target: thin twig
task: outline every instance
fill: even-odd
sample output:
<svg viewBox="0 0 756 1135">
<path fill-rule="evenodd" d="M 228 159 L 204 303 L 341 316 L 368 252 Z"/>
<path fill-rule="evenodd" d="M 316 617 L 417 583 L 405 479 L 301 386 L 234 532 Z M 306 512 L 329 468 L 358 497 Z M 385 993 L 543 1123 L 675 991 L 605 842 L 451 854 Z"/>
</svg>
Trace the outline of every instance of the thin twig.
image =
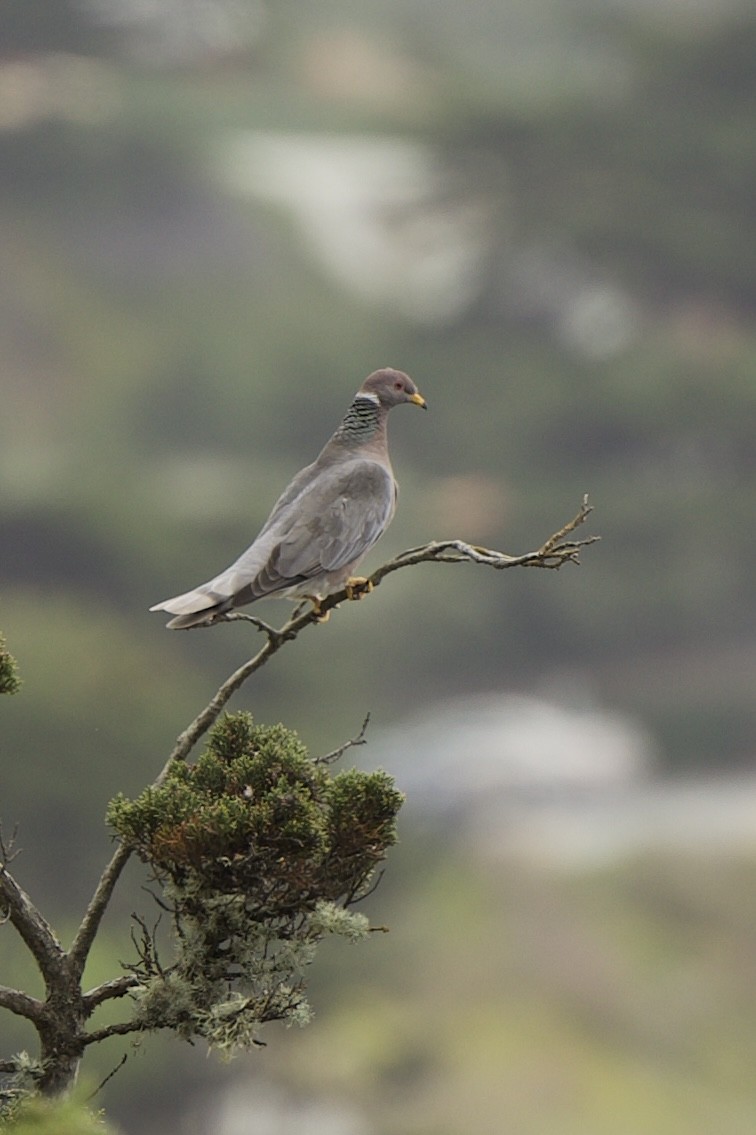
<svg viewBox="0 0 756 1135">
<path fill-rule="evenodd" d="M 94 1099 L 104 1087 L 117 1073 L 125 1064 L 128 1059 L 128 1053 L 124 1053 L 120 1061 L 99 1084 L 96 1088 L 86 1099 L 87 1103 Z"/>
<path fill-rule="evenodd" d="M 588 494 L 584 494 L 580 509 L 574 518 L 569 521 L 546 541 L 539 550 L 538 555 L 545 557 L 550 556 L 567 536 L 583 524 L 593 510 L 593 506 L 589 504 Z M 577 543 L 579 547 L 595 542 L 601 537 L 593 536 Z"/>
<path fill-rule="evenodd" d="M 313 763 L 320 765 L 328 765 L 338 760 L 346 751 L 352 747 L 363 745 L 367 743 L 366 733 L 370 720 L 370 713 L 368 712 L 357 735 L 344 743 L 332 751 L 320 757 L 313 758 Z"/>
<path fill-rule="evenodd" d="M 260 631 L 266 634 L 270 640 L 278 640 L 281 636 L 281 632 L 277 629 L 257 616 L 252 615 L 247 612 L 233 611 L 224 614 L 219 621 L 245 621 L 251 623 Z"/>
<path fill-rule="evenodd" d="M 348 895 L 344 904 L 347 907 L 355 905 L 363 901 L 374 893 L 382 881 L 386 869 L 381 868 L 378 872 L 368 888 L 361 892 L 359 886 Z"/>
<path fill-rule="evenodd" d="M 161 916 L 159 916 L 152 930 L 149 929 L 145 920 L 135 912 L 132 912 L 132 920 L 141 932 L 138 941 L 134 926 L 131 929 L 131 939 L 139 959 L 139 964 L 129 967 L 141 980 L 155 976 L 165 977 L 165 972 L 160 963 L 155 939 Z"/>
</svg>

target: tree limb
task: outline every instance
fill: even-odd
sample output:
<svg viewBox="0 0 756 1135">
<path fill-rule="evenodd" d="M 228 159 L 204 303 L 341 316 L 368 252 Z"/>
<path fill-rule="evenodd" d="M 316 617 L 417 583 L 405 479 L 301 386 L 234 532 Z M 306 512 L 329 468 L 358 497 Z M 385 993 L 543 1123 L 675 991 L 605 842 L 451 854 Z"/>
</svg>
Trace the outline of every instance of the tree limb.
<svg viewBox="0 0 756 1135">
<path fill-rule="evenodd" d="M 601 540 L 598 536 L 588 536 L 581 540 L 569 540 L 565 538 L 582 525 L 593 510 L 586 493 L 577 514 L 544 542 L 538 550 L 516 556 L 474 545 L 456 539 L 437 541 L 406 551 L 376 570 L 369 582 L 375 587 L 387 575 L 400 568 L 423 562 L 444 562 L 448 563 L 471 562 L 491 566 L 499 570 L 520 566 L 557 570 L 567 563 L 579 564 L 580 549 Z"/>
<path fill-rule="evenodd" d="M 129 974 L 104 982 L 83 995 L 83 1003 L 90 1014 L 98 1005 L 108 1000 L 117 999 L 125 996 L 139 983 L 136 976 Z"/>
<path fill-rule="evenodd" d="M 285 641 L 292 640 L 307 626 L 317 622 L 318 616 L 314 610 L 289 620 L 280 630 L 266 627 L 267 640 L 259 652 L 237 669 L 221 686 L 205 708 L 179 736 L 168 760 L 156 781 L 157 786 L 162 783 L 173 761 L 185 760 L 198 740 L 207 732 L 217 719 L 231 696 L 254 672 L 262 667 L 281 647 Z M 235 621 L 238 613 L 234 612 L 218 621 Z M 245 619 L 259 625 L 260 621 L 254 617 L 244 615 Z"/>
<path fill-rule="evenodd" d="M 43 1006 L 42 1002 L 20 991 L 4 986 L 0 986 L 0 1008 L 5 1008 L 16 1015 L 24 1017 L 33 1022 L 39 1020 Z"/>
<path fill-rule="evenodd" d="M 34 958 L 48 988 L 51 988 L 63 968 L 65 956 L 63 950 L 51 927 L 4 866 L 0 863 L 0 906 L 5 907 L 10 921 L 17 931 Z"/>
<path fill-rule="evenodd" d="M 119 877 L 133 852 L 131 846 L 120 844 L 102 874 L 67 955 L 53 931 L 7 870 L 8 855 L 0 838 L 0 914 L 12 923 L 37 963 L 48 990 L 48 1002 L 42 1002 L 19 991 L 0 985 L 0 1007 L 34 1021 L 43 1041 L 53 1022 L 61 996 L 72 1019 L 67 1023 L 81 1048 L 109 1037 L 143 1031 L 146 1026 L 133 1020 L 112 1024 L 85 1034 L 79 1029 L 100 1003 L 125 996 L 138 981 L 133 974 L 105 982 L 83 995 L 79 985 L 86 961 Z M 435 541 L 418 548 L 409 549 L 377 569 L 364 583 L 342 589 L 324 599 L 317 609 L 299 609 L 278 629 L 256 617 L 239 611 L 216 617 L 216 621 L 248 621 L 266 637 L 261 649 L 225 680 L 207 706 L 178 737 L 170 757 L 153 784 L 160 786 L 174 760 L 185 760 L 199 739 L 210 729 L 235 691 L 286 643 L 295 639 L 305 628 L 323 621 L 334 608 L 347 599 L 359 598 L 376 587 L 392 572 L 421 562 L 448 563 L 470 562 L 501 569 L 519 566 L 557 569 L 566 563 L 579 563 L 579 551 L 599 539 L 596 535 L 579 540 L 569 538 L 593 510 L 585 496 L 578 514 L 543 543 L 539 549 L 516 557 L 456 540 Z M 358 736 L 319 760 L 329 763 L 351 746 L 363 743 L 367 718 Z M 14 1071 L 15 1062 L 0 1062 L 0 1072 Z M 78 1056 L 70 1058 L 70 1075 L 75 1074 Z M 69 1069 L 63 1068 L 58 1078 L 69 1076 Z"/>
<path fill-rule="evenodd" d="M 576 515 L 545 541 L 538 550 L 515 556 L 452 539 L 432 542 L 406 551 L 380 567 L 358 589 L 345 587 L 324 599 L 317 609 L 312 608 L 300 614 L 298 610 L 281 628 L 275 628 L 257 617 L 243 612 L 235 611 L 217 616 L 213 622 L 248 621 L 266 636 L 266 642 L 259 652 L 240 667 L 223 683 L 207 706 L 178 738 L 169 759 L 155 782 L 161 784 L 173 760 L 186 760 L 193 747 L 215 722 L 232 695 L 250 676 L 264 665 L 287 641 L 292 641 L 307 627 L 322 622 L 334 608 L 348 599 L 358 598 L 377 587 L 386 576 L 402 568 L 425 562 L 442 563 L 470 562 L 491 566 L 499 570 L 518 566 L 558 569 L 566 563 L 579 564 L 580 549 L 599 540 L 599 536 L 588 536 L 581 540 L 565 539 L 585 521 L 593 509 L 586 494 Z"/>
<path fill-rule="evenodd" d="M 96 889 L 82 920 L 69 953 L 70 963 L 75 974 L 80 977 L 83 971 L 91 946 L 116 884 L 131 854 L 131 849 L 122 844 L 116 850 L 101 876 Z"/>
<path fill-rule="evenodd" d="M 142 1032 L 147 1030 L 148 1026 L 142 1022 L 131 1020 L 112 1024 L 85 1034 L 82 1039 L 83 1046 L 88 1046 L 92 1044 L 98 1043 L 113 1036 L 126 1035 L 137 1032 Z"/>
</svg>

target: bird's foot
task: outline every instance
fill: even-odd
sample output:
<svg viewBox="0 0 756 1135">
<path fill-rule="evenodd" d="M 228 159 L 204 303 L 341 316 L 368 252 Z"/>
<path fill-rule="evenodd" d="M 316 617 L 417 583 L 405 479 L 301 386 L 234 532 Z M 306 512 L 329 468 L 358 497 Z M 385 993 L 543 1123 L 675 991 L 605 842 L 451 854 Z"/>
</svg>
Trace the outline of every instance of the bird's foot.
<svg viewBox="0 0 756 1135">
<path fill-rule="evenodd" d="M 314 596 L 308 596 L 298 604 L 297 604 L 291 617 L 292 621 L 296 620 L 308 611 L 308 603 L 310 613 L 315 613 L 318 622 L 326 622 L 330 616 L 330 611 L 323 612 L 321 609 L 322 600 Z"/>
<path fill-rule="evenodd" d="M 318 623 L 326 623 L 330 618 L 330 610 L 322 611 L 322 600 L 311 596 L 309 598 Z"/>
<path fill-rule="evenodd" d="M 350 577 L 347 581 L 345 587 L 348 599 L 354 601 L 360 600 L 370 593 L 374 589 L 374 585 L 367 577 Z"/>
</svg>

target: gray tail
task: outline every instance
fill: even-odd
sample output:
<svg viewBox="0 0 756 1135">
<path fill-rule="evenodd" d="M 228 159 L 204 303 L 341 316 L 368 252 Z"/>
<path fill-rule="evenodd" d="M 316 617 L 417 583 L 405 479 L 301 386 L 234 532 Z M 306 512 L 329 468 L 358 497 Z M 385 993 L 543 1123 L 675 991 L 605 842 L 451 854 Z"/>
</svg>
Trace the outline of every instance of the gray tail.
<svg viewBox="0 0 756 1135">
<path fill-rule="evenodd" d="M 204 626 L 212 625 L 214 618 L 226 608 L 227 604 L 217 604 L 202 610 L 195 612 L 175 616 L 165 625 L 169 629 L 187 629 Z"/>
<path fill-rule="evenodd" d="M 166 625 L 168 629 L 185 629 L 201 626 L 211 625 L 217 615 L 233 607 L 233 597 L 221 596 L 204 586 L 151 606 L 150 611 L 164 611 L 173 616 Z"/>
</svg>

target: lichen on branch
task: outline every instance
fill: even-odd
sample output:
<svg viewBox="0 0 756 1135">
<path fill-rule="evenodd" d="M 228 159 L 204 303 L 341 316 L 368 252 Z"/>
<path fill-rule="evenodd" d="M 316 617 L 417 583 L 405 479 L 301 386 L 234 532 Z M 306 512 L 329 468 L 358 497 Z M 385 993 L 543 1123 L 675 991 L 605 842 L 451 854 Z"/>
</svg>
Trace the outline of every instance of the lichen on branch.
<svg viewBox="0 0 756 1135">
<path fill-rule="evenodd" d="M 265 636 L 263 645 L 222 683 L 207 705 L 182 732 L 155 783 L 133 802 L 119 796 L 110 804 L 109 821 L 120 839 L 98 882 L 68 951 L 10 872 L 13 842 L 0 840 L 0 918 L 14 926 L 40 970 L 48 995 L 45 1001 L 0 985 L 0 1007 L 32 1022 L 40 1040 L 40 1059 L 35 1064 L 34 1090 L 53 1096 L 73 1086 L 85 1048 L 112 1037 L 167 1027 L 190 1040 L 200 1036 L 225 1053 L 257 1044 L 261 1024 L 272 1020 L 305 1023 L 309 1016 L 304 975 L 320 941 L 331 933 L 358 940 L 371 930 L 364 916 L 351 908 L 375 886 L 377 869 L 395 838 L 395 820 L 403 799 L 386 773 L 330 772 L 330 766 L 346 749 L 363 743 L 367 720 L 357 736 L 323 757 L 311 759 L 296 735 L 280 726 L 258 727 L 246 713 L 220 718 L 231 696 L 283 647 L 341 603 L 374 589 L 394 571 L 422 563 L 471 563 L 502 569 L 521 566 L 554 569 L 579 562 L 580 552 L 599 537 L 572 538 L 592 510 L 586 496 L 577 514 L 534 551 L 514 556 L 453 538 L 410 549 L 376 570 L 362 589 L 346 588 L 327 597 L 318 609 L 298 610 L 279 629 L 238 610 L 221 617 L 225 621 L 246 620 Z M 157 900 L 170 913 L 174 932 L 168 958 L 162 957 L 155 929 L 135 916 L 136 962 L 85 993 L 81 982 L 90 951 L 123 870 L 134 851 L 150 866 L 160 891 Z M 126 1018 L 92 1029 L 91 1017 L 100 1005 L 134 998 L 134 1011 Z M 15 693 L 19 684 L 16 665 L 0 637 L 0 693 Z M 15 1092 L 17 1072 L 31 1073 L 15 1059 L 0 1062 L 0 1073 L 10 1077 Z M 185 763 L 198 741 L 209 735 L 209 750 L 191 767 Z"/>
<path fill-rule="evenodd" d="M 175 760 L 160 785 L 147 788 L 134 802 L 119 796 L 109 805 L 108 820 L 122 840 L 149 864 L 174 921 L 173 958 L 167 966 L 159 959 L 156 943 L 142 921 L 138 961 L 133 967 L 138 1018 L 144 1028 L 172 1028 L 188 1039 L 199 1036 L 220 1050 L 246 1049 L 257 1042 L 260 1025 L 271 1020 L 305 1023 L 309 1016 L 304 975 L 319 942 L 331 932 L 358 939 L 369 931 L 366 918 L 348 909 L 369 891 L 377 868 L 396 838 L 396 816 L 403 799 L 386 773 L 349 770 L 332 775 L 327 766 L 310 758 L 296 734 L 282 726 L 258 726 L 246 712 L 225 716 L 210 734 L 208 747 L 193 766 Z"/>
</svg>

